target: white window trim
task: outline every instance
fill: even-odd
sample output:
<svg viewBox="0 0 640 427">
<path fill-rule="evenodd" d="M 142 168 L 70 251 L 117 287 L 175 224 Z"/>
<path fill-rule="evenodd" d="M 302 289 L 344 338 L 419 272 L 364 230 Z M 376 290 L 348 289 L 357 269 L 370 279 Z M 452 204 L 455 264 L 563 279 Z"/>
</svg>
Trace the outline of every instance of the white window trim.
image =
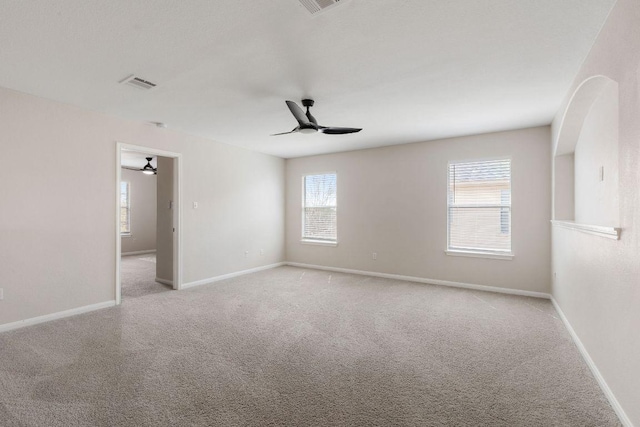
<svg viewBox="0 0 640 427">
<path fill-rule="evenodd" d="M 452 161 L 449 161 L 447 165 L 447 191 L 446 214 L 447 221 L 446 236 L 446 245 L 445 254 L 450 256 L 467 257 L 506 260 L 512 260 L 515 256 L 513 252 L 513 231 L 512 227 L 513 211 L 513 161 L 511 156 L 497 156 L 495 157 L 477 158 Z M 511 173 L 510 180 L 511 201 L 510 205 L 509 226 L 511 233 L 511 251 L 494 251 L 475 249 L 452 249 L 450 246 L 450 233 L 449 196 L 449 172 L 451 164 L 490 161 L 499 161 L 502 160 L 509 160 Z"/>
<path fill-rule="evenodd" d="M 336 241 L 330 241 L 307 239 L 302 239 L 299 241 L 303 244 L 312 245 L 326 246 L 330 246 L 334 247 L 338 246 L 338 242 Z"/>
<path fill-rule="evenodd" d="M 336 240 L 327 240 L 309 239 L 304 237 L 304 228 L 305 224 L 304 220 L 305 216 L 305 177 L 313 175 L 321 175 L 332 174 L 336 176 L 336 216 L 337 214 L 337 203 L 338 205 L 337 196 L 338 174 L 336 171 L 327 171 L 323 172 L 316 172 L 304 173 L 301 177 L 301 238 L 300 242 L 303 244 L 313 245 L 334 247 L 338 246 L 338 230 L 337 217 L 336 220 Z"/>
<path fill-rule="evenodd" d="M 467 250 L 469 251 L 457 250 L 453 250 L 449 249 L 444 252 L 449 256 L 466 257 L 481 258 L 503 260 L 511 260 L 516 256 L 511 252 L 507 252 L 503 253 L 483 251 L 475 251 Z"/>
</svg>

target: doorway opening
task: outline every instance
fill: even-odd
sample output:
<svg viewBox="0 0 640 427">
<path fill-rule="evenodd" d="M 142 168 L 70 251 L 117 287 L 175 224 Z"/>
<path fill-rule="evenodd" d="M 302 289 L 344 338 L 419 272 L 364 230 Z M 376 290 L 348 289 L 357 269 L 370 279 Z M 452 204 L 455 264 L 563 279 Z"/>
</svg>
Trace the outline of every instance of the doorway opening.
<svg viewBox="0 0 640 427">
<path fill-rule="evenodd" d="M 180 184 L 181 154 L 132 145 L 117 143 L 116 178 L 116 269 L 115 300 L 118 305 L 125 299 L 181 288 L 181 239 Z"/>
</svg>

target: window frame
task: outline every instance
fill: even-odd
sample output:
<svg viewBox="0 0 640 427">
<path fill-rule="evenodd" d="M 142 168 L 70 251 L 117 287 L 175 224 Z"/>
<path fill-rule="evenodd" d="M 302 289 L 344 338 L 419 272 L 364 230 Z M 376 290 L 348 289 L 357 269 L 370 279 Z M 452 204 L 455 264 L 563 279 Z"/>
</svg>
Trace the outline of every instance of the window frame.
<svg viewBox="0 0 640 427">
<path fill-rule="evenodd" d="M 515 256 L 513 250 L 513 231 L 512 227 L 513 215 L 513 159 L 509 156 L 496 156 L 494 157 L 466 159 L 462 160 L 448 161 L 446 171 L 446 218 L 447 223 L 446 228 L 446 245 L 445 254 L 452 256 L 472 257 L 505 260 L 512 260 Z M 509 187 L 510 194 L 509 199 L 509 228 L 510 250 L 491 250 L 479 248 L 459 248 L 451 247 L 450 239 L 451 235 L 450 230 L 451 225 L 450 184 L 450 171 L 451 165 L 458 164 L 487 162 L 498 161 L 503 161 L 508 159 L 510 168 Z M 491 205 L 500 208 L 506 207 L 502 203 Z M 502 223 L 502 210 L 501 208 L 500 220 Z"/>
<path fill-rule="evenodd" d="M 128 231 L 122 231 L 122 219 L 120 222 L 120 236 L 125 237 L 132 237 L 131 228 L 131 185 L 130 181 L 125 180 L 121 180 L 120 185 L 120 196 L 121 200 L 120 205 L 120 209 L 126 209 L 127 215 L 126 214 L 127 221 L 127 225 Z M 126 184 L 126 194 L 127 198 L 126 202 L 126 206 L 123 206 L 122 201 L 122 184 Z M 122 215 L 122 212 L 119 213 Z"/>
<path fill-rule="evenodd" d="M 338 200 L 337 195 L 338 179 L 338 175 L 336 171 L 327 171 L 325 172 L 304 173 L 301 177 L 301 237 L 300 242 L 303 244 L 326 246 L 332 246 L 334 247 L 338 245 L 338 235 L 337 212 Z M 335 205 L 336 217 L 335 229 L 336 231 L 335 240 L 323 239 L 314 239 L 305 237 L 305 220 L 306 198 L 306 177 L 311 176 L 315 176 L 318 175 L 335 175 L 336 201 Z"/>
</svg>

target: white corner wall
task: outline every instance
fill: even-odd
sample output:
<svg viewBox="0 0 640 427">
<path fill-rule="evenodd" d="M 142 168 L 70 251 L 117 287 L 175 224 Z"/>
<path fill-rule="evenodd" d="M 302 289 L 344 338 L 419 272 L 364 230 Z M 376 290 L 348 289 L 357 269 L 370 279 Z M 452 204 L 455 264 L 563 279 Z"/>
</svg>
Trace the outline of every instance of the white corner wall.
<svg viewBox="0 0 640 427">
<path fill-rule="evenodd" d="M 4 291 L 4 300 L 0 301 L 0 325 L 115 300 L 116 236 L 115 222 L 116 180 L 116 142 L 181 153 L 183 161 L 182 201 L 183 283 L 193 282 L 284 261 L 284 160 L 139 122 L 133 122 L 0 88 L 0 192 L 4 208 L 0 213 L 0 286 Z M 199 203 L 198 209 L 191 209 L 194 201 Z"/>
<path fill-rule="evenodd" d="M 554 227 L 552 237 L 553 270 L 556 274 L 552 287 L 552 294 L 605 383 L 605 388 L 625 425 L 640 425 L 640 341 L 638 333 L 640 328 L 640 3 L 635 0 L 618 0 L 591 51 L 578 73 L 553 123 L 553 136 L 561 134 L 562 119 L 572 94 L 581 83 L 592 76 L 602 75 L 618 83 L 619 103 L 603 113 L 613 114 L 616 107 L 618 111 L 618 144 L 614 159 L 598 159 L 602 154 L 600 147 L 588 153 L 576 153 L 576 186 L 586 188 L 593 184 L 586 175 L 592 172 L 579 171 L 583 166 L 592 170 L 603 160 L 618 169 L 605 171 L 605 176 L 617 175 L 617 188 L 599 195 L 606 204 L 607 198 L 616 193 L 619 200 L 618 218 L 613 218 L 621 228 L 620 240 L 611 240 L 569 229 Z M 580 138 L 595 144 L 605 144 L 600 135 L 602 114 L 590 114 L 582 128 Z"/>
<path fill-rule="evenodd" d="M 497 133 L 287 160 L 287 229 L 286 242 L 287 260 L 291 262 L 415 277 L 546 293 L 550 291 L 551 150 L 549 126 Z M 447 166 L 449 161 L 498 158 L 509 156 L 512 160 L 512 245 L 515 256 L 513 260 L 503 260 L 449 256 L 445 254 L 447 234 Z M 337 171 L 338 189 L 338 247 L 319 246 L 301 243 L 301 178 L 304 174 Z M 372 259 L 372 252 L 377 252 L 377 260 Z"/>
<path fill-rule="evenodd" d="M 121 252 L 123 253 L 156 250 L 156 221 L 157 217 L 156 208 L 156 201 L 157 179 L 156 175 L 146 175 L 139 171 L 135 171 L 123 168 L 121 171 L 121 180 L 130 182 L 130 219 L 131 235 L 121 237 Z"/>
</svg>

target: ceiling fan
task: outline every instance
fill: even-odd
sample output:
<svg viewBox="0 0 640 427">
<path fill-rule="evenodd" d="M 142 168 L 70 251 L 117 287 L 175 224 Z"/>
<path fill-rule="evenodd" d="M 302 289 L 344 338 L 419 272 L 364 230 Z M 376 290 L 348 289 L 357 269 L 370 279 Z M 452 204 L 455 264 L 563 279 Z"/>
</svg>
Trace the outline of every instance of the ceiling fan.
<svg viewBox="0 0 640 427">
<path fill-rule="evenodd" d="M 318 125 L 317 121 L 311 114 L 309 110 L 314 104 L 314 100 L 308 99 L 303 99 L 302 104 L 306 109 L 306 113 L 294 102 L 289 100 L 285 101 L 289 109 L 298 122 L 298 126 L 291 131 L 270 135 L 274 136 L 294 133 L 298 132 L 303 133 L 310 133 L 321 132 L 327 134 L 331 134 L 335 135 L 353 133 L 361 131 L 361 128 L 337 127 L 327 127 Z"/>
<path fill-rule="evenodd" d="M 125 169 L 136 171 L 141 171 L 145 174 L 150 175 L 155 174 L 153 175 L 157 175 L 157 168 L 154 168 L 150 163 L 153 158 L 154 157 L 146 157 L 147 163 L 143 168 L 137 168 L 125 166 L 121 166 Z"/>
</svg>

